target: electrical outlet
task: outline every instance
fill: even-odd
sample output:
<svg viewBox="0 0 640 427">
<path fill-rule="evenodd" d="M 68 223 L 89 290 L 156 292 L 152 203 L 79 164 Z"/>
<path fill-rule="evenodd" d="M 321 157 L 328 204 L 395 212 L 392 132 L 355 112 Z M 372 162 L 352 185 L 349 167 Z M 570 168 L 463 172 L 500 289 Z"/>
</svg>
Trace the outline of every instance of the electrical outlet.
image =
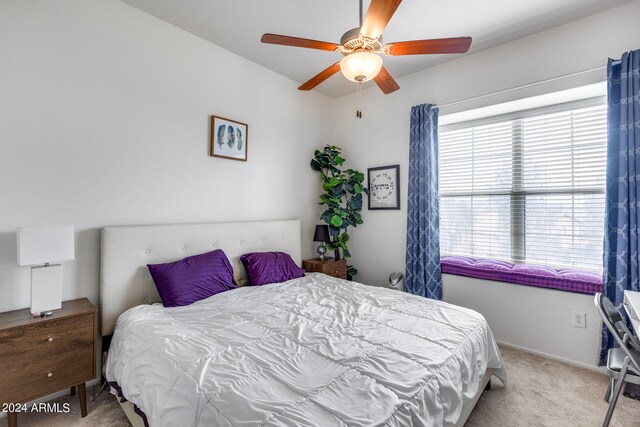
<svg viewBox="0 0 640 427">
<path fill-rule="evenodd" d="M 572 311 L 572 323 L 573 327 L 580 328 L 586 328 L 586 313 L 582 312 L 578 312 L 574 311 L 573 313 Z"/>
</svg>

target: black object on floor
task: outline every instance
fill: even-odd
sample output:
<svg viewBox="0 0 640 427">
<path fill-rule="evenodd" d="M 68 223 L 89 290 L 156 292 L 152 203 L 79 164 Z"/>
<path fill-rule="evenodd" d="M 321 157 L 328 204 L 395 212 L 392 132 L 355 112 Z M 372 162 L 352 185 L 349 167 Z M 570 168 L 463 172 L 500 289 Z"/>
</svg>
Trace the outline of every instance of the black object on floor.
<svg viewBox="0 0 640 427">
<path fill-rule="evenodd" d="M 623 395 L 630 398 L 637 400 L 640 400 L 640 385 L 633 384 L 629 383 L 627 383 L 624 390 Z"/>
</svg>

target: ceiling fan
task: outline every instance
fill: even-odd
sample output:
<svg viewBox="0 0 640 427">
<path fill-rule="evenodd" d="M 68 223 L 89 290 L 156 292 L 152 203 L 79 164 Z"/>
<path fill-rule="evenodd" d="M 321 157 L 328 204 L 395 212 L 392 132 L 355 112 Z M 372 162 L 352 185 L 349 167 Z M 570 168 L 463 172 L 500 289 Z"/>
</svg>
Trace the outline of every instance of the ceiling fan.
<svg viewBox="0 0 640 427">
<path fill-rule="evenodd" d="M 399 89 L 399 85 L 383 66 L 383 60 L 380 54 L 395 56 L 410 55 L 466 53 L 471 45 L 471 37 L 446 38 L 438 39 L 395 42 L 384 44 L 382 38 L 383 32 L 402 0 L 372 0 L 366 15 L 363 21 L 363 13 L 362 0 L 359 1 L 359 18 L 360 26 L 347 31 L 341 38 L 340 44 L 268 33 L 263 35 L 261 39 L 263 43 L 298 47 L 321 50 L 341 52 L 344 56 L 342 60 L 333 64 L 300 86 L 298 90 L 311 90 L 339 71 L 349 80 L 360 83 L 373 79 L 385 94 L 391 93 Z"/>
</svg>

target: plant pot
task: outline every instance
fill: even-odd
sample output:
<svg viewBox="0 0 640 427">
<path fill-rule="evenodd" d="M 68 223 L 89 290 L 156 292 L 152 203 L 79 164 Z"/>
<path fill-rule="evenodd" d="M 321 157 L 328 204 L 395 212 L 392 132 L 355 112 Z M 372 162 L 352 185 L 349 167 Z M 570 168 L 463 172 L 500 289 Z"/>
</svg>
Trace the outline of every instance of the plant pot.
<svg viewBox="0 0 640 427">
<path fill-rule="evenodd" d="M 340 249 L 338 248 L 337 247 L 334 251 L 334 256 L 336 261 L 341 260 Z"/>
</svg>

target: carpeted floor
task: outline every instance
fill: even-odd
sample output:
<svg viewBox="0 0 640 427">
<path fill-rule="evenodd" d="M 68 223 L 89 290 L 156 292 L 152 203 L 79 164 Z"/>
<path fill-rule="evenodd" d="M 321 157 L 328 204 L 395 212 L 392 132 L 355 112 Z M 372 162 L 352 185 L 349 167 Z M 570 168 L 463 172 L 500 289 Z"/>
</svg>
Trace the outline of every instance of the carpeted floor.
<svg viewBox="0 0 640 427">
<path fill-rule="evenodd" d="M 509 378 L 508 386 L 504 388 L 498 379 L 492 379 L 492 389 L 484 393 L 477 404 L 466 425 L 470 427 L 502 426 L 517 427 L 532 427 L 536 426 L 565 427 L 573 426 L 580 427 L 601 426 L 608 407 L 603 398 L 607 387 L 608 377 L 597 372 L 571 366 L 542 357 L 505 347 L 501 347 L 501 352 L 505 361 Z M 620 395 L 610 426 L 622 427 L 640 427 L 640 402 Z"/>
<path fill-rule="evenodd" d="M 502 346 L 501 350 L 506 363 L 509 377 L 509 387 L 502 386 L 494 377 L 492 389 L 484 393 L 466 425 L 470 427 L 531 427 L 540 426 L 567 427 L 574 426 L 579 427 L 600 426 L 608 407 L 603 398 L 607 385 L 607 378 L 603 375 Z M 21 414 L 17 420 L 20 427 L 36 426 L 41 427 L 122 427 L 130 425 L 114 397 L 107 392 L 97 395 L 95 403 L 88 399 L 88 417 L 80 418 L 77 396 L 66 396 L 55 400 L 60 403 L 71 402 L 71 413 L 49 414 L 37 413 Z M 640 401 L 621 396 L 613 416 L 611 426 L 625 427 L 640 426 Z M 6 427 L 6 418 L 0 424 Z"/>
</svg>

